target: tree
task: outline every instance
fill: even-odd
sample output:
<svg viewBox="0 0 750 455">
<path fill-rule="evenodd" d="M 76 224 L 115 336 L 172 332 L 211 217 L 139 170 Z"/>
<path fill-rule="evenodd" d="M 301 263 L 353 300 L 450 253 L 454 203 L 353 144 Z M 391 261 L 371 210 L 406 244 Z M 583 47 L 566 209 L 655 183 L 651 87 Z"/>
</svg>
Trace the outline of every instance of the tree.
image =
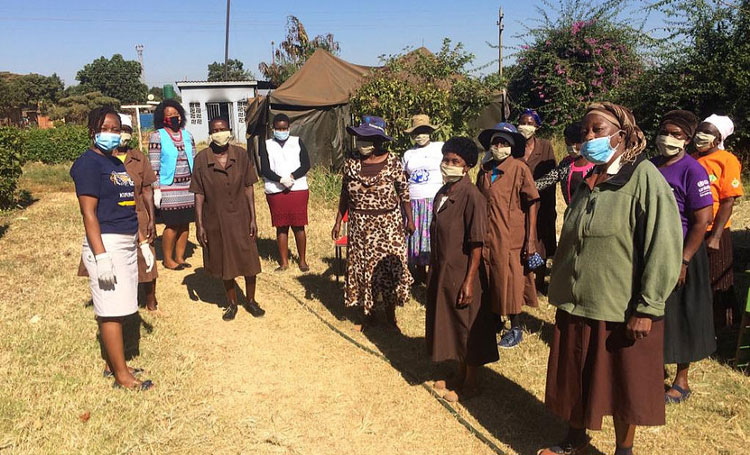
<svg viewBox="0 0 750 455">
<path fill-rule="evenodd" d="M 240 81 L 253 80 L 254 76 L 251 71 L 244 69 L 244 64 L 239 60 L 229 58 L 227 66 L 228 69 L 226 79 L 224 76 L 224 63 L 214 62 L 208 65 L 208 74 L 207 81 Z"/>
<path fill-rule="evenodd" d="M 109 59 L 101 57 L 86 65 L 77 73 L 76 79 L 80 82 L 79 88 L 75 90 L 78 94 L 98 91 L 105 96 L 115 98 L 124 104 L 144 102 L 147 94 L 148 87 L 140 81 L 141 69 L 140 62 L 132 60 L 127 61 L 119 54 L 115 54 Z"/>
<path fill-rule="evenodd" d="M 0 73 L 0 113 L 6 117 L 12 110 L 24 108 L 33 109 L 39 109 L 45 114 L 48 107 L 62 96 L 64 85 L 58 75 L 53 73 L 50 77 L 32 73 L 25 75 L 20 75 L 9 73 Z"/>
<path fill-rule="evenodd" d="M 561 4 L 554 19 L 546 11 L 555 8 L 553 4 L 545 1 L 546 10 L 537 8 L 542 18 L 539 26 L 527 30 L 525 36 L 529 40 L 517 54 L 517 67 L 511 76 L 509 87 L 509 95 L 520 107 L 536 108 L 545 121 L 545 126 L 557 130 L 581 118 L 588 103 L 614 97 L 620 88 L 641 74 L 643 67 L 642 59 L 638 52 L 639 48 L 647 44 L 647 36 L 639 29 L 617 20 L 618 6 L 624 2 L 610 1 L 598 6 L 579 0 L 569 0 Z"/>
<path fill-rule="evenodd" d="M 464 50 L 461 42 L 452 47 L 450 39 L 445 39 L 439 52 L 435 55 L 423 48 L 404 54 L 395 55 L 384 58 L 384 66 L 375 70 L 366 77 L 363 84 L 351 98 L 352 110 L 360 114 L 370 114 L 383 117 L 388 124 L 388 132 L 395 140 L 389 146 L 392 150 L 403 151 L 412 146 L 410 136 L 403 131 L 409 126 L 411 116 L 422 113 L 430 116 L 432 123 L 441 126 L 434 134 L 435 138 L 443 140 L 454 135 L 476 136 L 477 131 L 472 130 L 472 122 L 500 88 L 499 82 L 496 77 L 482 79 L 471 76 L 467 68 L 473 62 L 474 56 Z"/>
<path fill-rule="evenodd" d="M 714 113 L 729 115 L 735 123 L 735 134 L 728 139 L 728 146 L 740 155 L 746 163 L 750 156 L 750 0 L 742 0 L 736 3 L 724 2 L 713 3 L 702 0 L 663 0 L 654 5 L 669 17 L 667 25 L 673 33 L 664 42 L 655 64 L 649 69 L 623 93 L 623 101 L 632 106 L 641 126 L 650 134 L 655 134 L 662 114 L 673 109 L 685 109 L 693 111 L 702 118 Z"/>
<path fill-rule="evenodd" d="M 163 92 L 163 88 L 162 87 L 154 86 L 149 89 L 148 94 L 149 95 L 154 95 L 155 101 L 162 101 L 164 98 Z"/>
<path fill-rule="evenodd" d="M 57 104 L 50 108 L 50 115 L 53 120 L 64 120 L 67 122 L 86 122 L 89 112 L 96 108 L 104 106 L 111 106 L 115 108 L 119 108 L 120 104 L 119 100 L 114 98 L 105 96 L 100 92 L 90 92 L 82 95 L 73 95 L 60 99 Z"/>
<path fill-rule="evenodd" d="M 317 35 L 311 41 L 302 23 L 296 16 L 290 15 L 287 19 L 286 29 L 287 33 L 286 37 L 273 52 L 275 61 L 270 64 L 265 62 L 259 63 L 259 69 L 265 78 L 277 86 L 281 84 L 297 71 L 318 48 L 323 49 L 335 55 L 340 53 L 340 44 L 334 40 L 333 34 Z"/>
</svg>

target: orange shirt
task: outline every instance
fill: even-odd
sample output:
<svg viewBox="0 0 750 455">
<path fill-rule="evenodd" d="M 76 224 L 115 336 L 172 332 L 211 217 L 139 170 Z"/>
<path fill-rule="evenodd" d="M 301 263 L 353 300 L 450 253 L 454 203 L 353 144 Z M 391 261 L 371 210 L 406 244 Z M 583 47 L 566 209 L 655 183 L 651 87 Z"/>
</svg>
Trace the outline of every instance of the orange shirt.
<svg viewBox="0 0 750 455">
<path fill-rule="evenodd" d="M 713 200 L 713 218 L 715 218 L 718 211 L 721 200 L 732 197 L 738 197 L 744 194 L 741 178 L 741 165 L 737 157 L 730 152 L 725 150 L 718 150 L 714 152 L 703 156 L 696 156 L 699 163 L 704 167 L 708 174 Z M 731 227 L 731 219 L 726 222 L 726 228 Z M 708 231 L 712 230 L 713 222 L 708 227 Z"/>
</svg>

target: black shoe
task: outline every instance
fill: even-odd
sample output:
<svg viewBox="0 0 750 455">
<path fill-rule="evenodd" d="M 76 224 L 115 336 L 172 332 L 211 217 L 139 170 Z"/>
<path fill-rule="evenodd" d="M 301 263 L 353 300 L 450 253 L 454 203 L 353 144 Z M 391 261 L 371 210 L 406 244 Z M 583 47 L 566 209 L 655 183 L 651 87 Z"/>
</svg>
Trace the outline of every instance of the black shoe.
<svg viewBox="0 0 750 455">
<path fill-rule="evenodd" d="M 261 317 L 265 314 L 265 310 L 264 310 L 259 306 L 257 302 L 253 300 L 244 304 L 243 306 L 246 310 L 248 312 L 254 317 L 259 318 L 257 317 Z"/>
<path fill-rule="evenodd" d="M 222 317 L 223 320 L 228 321 L 234 320 L 237 313 L 238 309 L 238 308 L 236 304 L 230 304 L 225 310 Z"/>
</svg>

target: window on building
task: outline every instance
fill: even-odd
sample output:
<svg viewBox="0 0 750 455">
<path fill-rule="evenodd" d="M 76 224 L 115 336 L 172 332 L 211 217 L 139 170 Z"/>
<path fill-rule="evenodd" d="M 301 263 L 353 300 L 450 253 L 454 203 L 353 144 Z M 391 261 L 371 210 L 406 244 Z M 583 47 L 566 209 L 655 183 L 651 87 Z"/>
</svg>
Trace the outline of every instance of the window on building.
<svg viewBox="0 0 750 455">
<path fill-rule="evenodd" d="M 202 115 L 201 110 L 200 103 L 195 102 L 191 102 L 189 105 L 191 124 L 202 124 Z"/>
<path fill-rule="evenodd" d="M 245 121 L 245 115 L 248 105 L 247 100 L 237 101 L 237 109 L 238 119 L 240 123 L 244 123 Z"/>
</svg>

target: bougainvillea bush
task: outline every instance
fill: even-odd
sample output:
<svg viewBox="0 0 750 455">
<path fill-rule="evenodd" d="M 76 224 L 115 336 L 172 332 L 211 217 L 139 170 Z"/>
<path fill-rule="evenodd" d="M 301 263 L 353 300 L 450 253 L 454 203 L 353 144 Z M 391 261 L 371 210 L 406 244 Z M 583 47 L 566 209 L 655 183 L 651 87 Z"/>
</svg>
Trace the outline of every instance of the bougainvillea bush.
<svg viewBox="0 0 750 455">
<path fill-rule="evenodd" d="M 638 52 L 638 43 L 642 36 L 634 29 L 621 23 L 615 23 L 608 19 L 599 17 L 577 20 L 563 17 L 557 24 L 530 31 L 529 37 L 534 41 L 522 46 L 517 55 L 517 68 L 510 82 L 509 91 L 515 103 L 522 107 L 536 108 L 543 119 L 546 127 L 557 130 L 580 118 L 589 102 L 613 98 L 619 88 L 623 87 L 642 72 L 643 64 Z"/>
</svg>

